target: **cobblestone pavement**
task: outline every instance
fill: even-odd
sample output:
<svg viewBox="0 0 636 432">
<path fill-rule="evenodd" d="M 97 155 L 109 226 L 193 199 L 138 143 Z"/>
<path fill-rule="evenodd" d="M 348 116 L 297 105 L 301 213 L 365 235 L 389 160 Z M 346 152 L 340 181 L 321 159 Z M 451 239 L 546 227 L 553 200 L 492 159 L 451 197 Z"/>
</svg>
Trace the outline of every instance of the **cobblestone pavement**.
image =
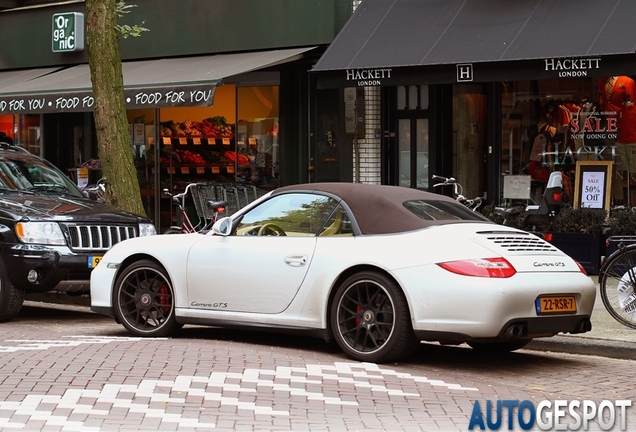
<svg viewBox="0 0 636 432">
<path fill-rule="evenodd" d="M 535 406 L 543 400 L 607 400 L 628 399 L 636 402 L 633 373 L 636 363 L 631 360 L 527 350 L 500 356 L 479 353 L 467 348 L 424 344 L 408 361 L 390 364 L 357 363 L 343 356 L 335 346 L 307 338 L 187 326 L 174 338 L 139 339 L 130 336 L 111 319 L 88 313 L 86 308 L 70 306 L 39 307 L 29 301 L 18 317 L 0 328 L 0 430 L 47 431 L 371 431 L 467 431 L 476 400 L 484 411 L 488 400 L 531 400 Z M 627 408 L 626 430 L 636 430 L 636 407 Z M 507 430 L 507 415 L 504 411 L 500 430 Z M 594 420 L 587 429 L 601 430 Z M 616 429 L 620 430 L 620 414 L 617 410 Z M 567 425 L 572 418 L 566 416 L 562 423 Z"/>
</svg>

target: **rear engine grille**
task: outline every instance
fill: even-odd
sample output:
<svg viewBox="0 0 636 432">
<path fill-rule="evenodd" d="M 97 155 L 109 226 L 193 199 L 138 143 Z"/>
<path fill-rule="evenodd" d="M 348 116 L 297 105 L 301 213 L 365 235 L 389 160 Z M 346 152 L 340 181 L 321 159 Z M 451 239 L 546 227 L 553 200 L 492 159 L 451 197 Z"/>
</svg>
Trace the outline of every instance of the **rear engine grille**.
<svg viewBox="0 0 636 432">
<path fill-rule="evenodd" d="M 126 239 L 137 237 L 137 226 L 118 226 L 96 225 L 66 225 L 71 241 L 70 248 L 74 251 L 105 251 L 109 249 L 114 245 Z"/>
<path fill-rule="evenodd" d="M 487 240 L 510 252 L 556 252 L 557 250 L 553 245 L 533 235 L 527 234 L 528 235 L 499 232 L 482 232 L 481 235 L 485 235 Z"/>
</svg>

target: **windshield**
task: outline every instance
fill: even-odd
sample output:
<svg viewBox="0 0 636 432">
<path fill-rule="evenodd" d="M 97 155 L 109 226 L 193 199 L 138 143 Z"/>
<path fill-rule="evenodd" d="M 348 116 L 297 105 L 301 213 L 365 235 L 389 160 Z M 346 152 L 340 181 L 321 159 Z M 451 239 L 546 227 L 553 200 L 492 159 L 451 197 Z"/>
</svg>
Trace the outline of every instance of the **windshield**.
<svg viewBox="0 0 636 432">
<path fill-rule="evenodd" d="M 35 193 L 67 194 L 79 197 L 83 196 L 81 192 L 64 174 L 54 167 L 35 157 L 27 157 L 23 155 L 4 155 L 0 157 L 0 188 L 2 192 L 11 191 L 17 191 Z"/>
</svg>

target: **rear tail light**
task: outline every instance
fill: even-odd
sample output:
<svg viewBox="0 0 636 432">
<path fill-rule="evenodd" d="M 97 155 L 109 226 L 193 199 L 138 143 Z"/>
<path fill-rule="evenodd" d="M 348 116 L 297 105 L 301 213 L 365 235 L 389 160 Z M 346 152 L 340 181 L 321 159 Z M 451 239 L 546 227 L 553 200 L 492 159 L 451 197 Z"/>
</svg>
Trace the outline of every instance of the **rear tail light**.
<svg viewBox="0 0 636 432">
<path fill-rule="evenodd" d="M 562 200 L 562 193 L 558 192 L 554 192 L 552 195 L 553 200 L 556 202 L 561 202 Z"/>
<path fill-rule="evenodd" d="M 516 271 L 512 265 L 504 258 L 486 258 L 482 259 L 476 259 L 453 261 L 436 264 L 450 272 L 466 276 L 498 278 L 508 278 L 514 275 Z"/>
<path fill-rule="evenodd" d="M 582 273 L 586 275 L 587 275 L 587 273 L 585 269 L 578 261 L 574 260 L 577 265 Z"/>
</svg>

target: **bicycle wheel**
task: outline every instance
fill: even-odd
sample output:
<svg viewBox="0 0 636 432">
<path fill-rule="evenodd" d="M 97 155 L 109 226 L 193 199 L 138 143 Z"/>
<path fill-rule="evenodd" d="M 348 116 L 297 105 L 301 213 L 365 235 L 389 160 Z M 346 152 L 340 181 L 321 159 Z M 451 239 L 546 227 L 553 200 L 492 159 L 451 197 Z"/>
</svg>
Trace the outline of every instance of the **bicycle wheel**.
<svg viewBox="0 0 636 432">
<path fill-rule="evenodd" d="M 636 245 L 621 249 L 610 256 L 599 272 L 599 285 L 600 293 L 604 306 L 613 318 L 627 327 L 636 329 Z"/>
</svg>

